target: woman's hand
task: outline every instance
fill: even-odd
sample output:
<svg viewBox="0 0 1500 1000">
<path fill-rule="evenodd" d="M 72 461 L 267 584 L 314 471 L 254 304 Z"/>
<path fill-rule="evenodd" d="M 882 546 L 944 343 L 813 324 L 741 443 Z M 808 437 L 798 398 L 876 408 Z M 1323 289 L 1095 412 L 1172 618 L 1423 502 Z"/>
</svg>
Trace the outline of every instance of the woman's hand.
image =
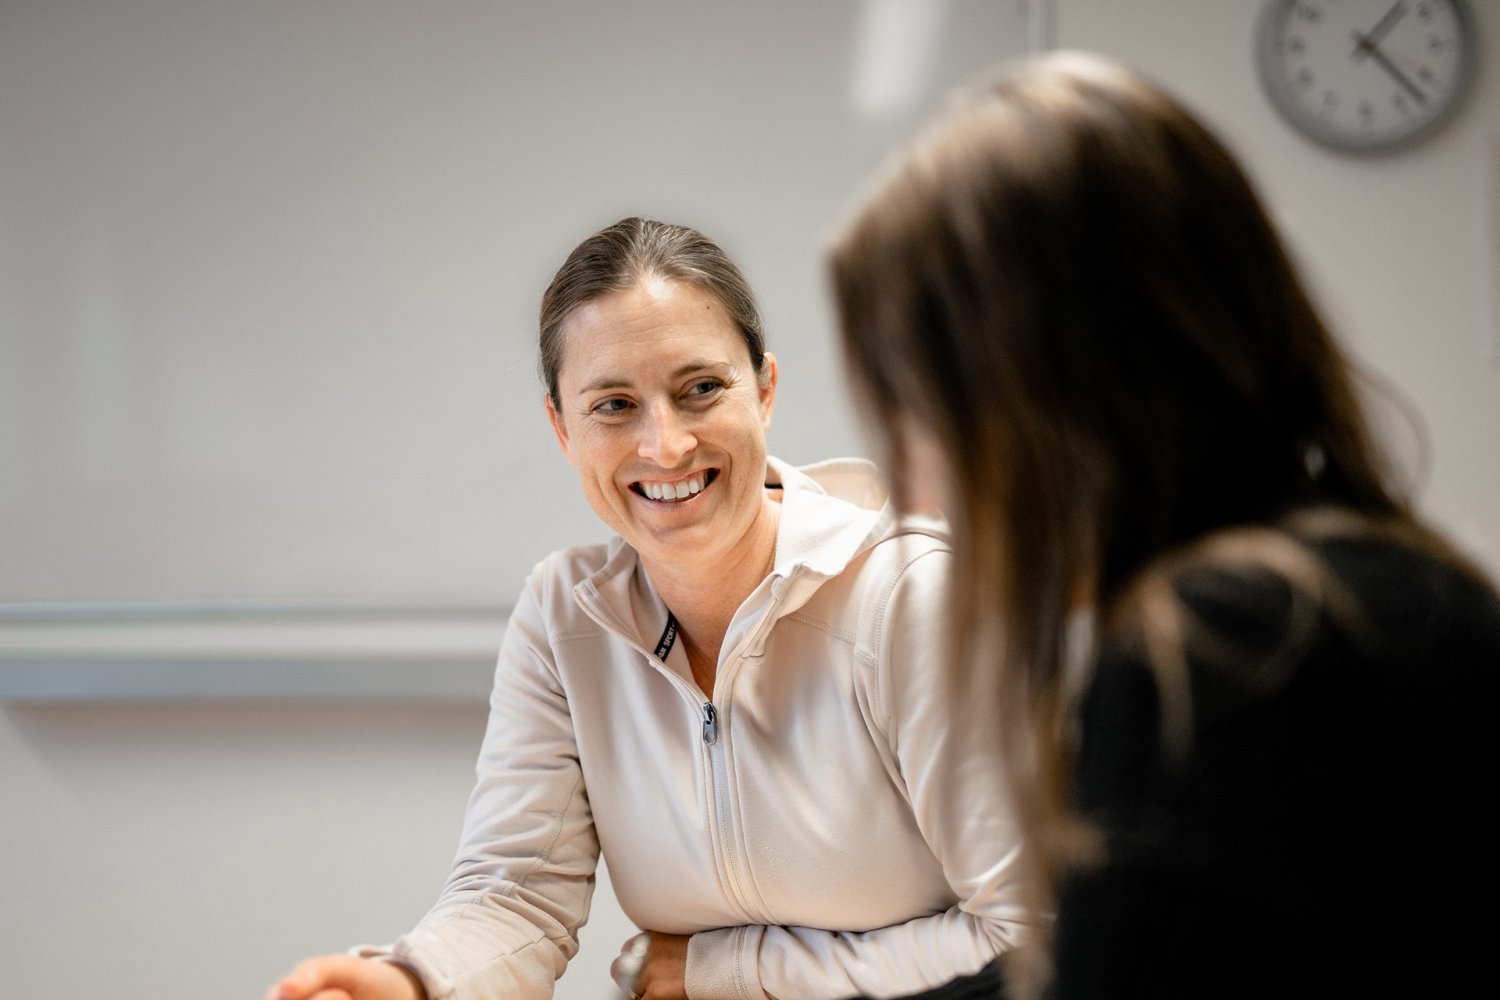
<svg viewBox="0 0 1500 1000">
<path fill-rule="evenodd" d="M 302 962 L 267 993 L 265 1000 L 426 1000 L 425 990 L 410 972 L 393 963 L 345 955 L 329 955 L 312 958 Z"/>
<path fill-rule="evenodd" d="M 665 934 L 647 931 L 628 939 L 622 947 L 620 956 L 612 963 L 610 971 L 612 977 L 629 996 L 646 1000 L 686 1000 L 685 985 L 685 973 L 689 936 Z M 630 982 L 630 969 L 639 960 L 639 970 Z M 637 955 L 641 942 L 645 945 L 645 956 Z"/>
</svg>

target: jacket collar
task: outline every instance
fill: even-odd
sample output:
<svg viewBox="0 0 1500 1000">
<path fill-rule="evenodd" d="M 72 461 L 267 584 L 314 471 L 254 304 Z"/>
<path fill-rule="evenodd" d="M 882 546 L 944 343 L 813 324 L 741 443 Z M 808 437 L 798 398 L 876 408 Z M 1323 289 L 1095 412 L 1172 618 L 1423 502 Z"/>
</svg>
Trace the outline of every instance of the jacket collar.
<svg viewBox="0 0 1500 1000">
<path fill-rule="evenodd" d="M 836 459 L 801 468 L 768 456 L 767 484 L 782 486 L 782 510 L 772 574 L 745 603 L 775 610 L 776 618 L 800 608 L 824 582 L 838 575 L 858 556 L 891 530 L 895 519 L 873 463 L 860 459 Z M 575 586 L 575 599 L 601 623 L 642 647 L 655 645 L 668 611 L 640 563 L 636 550 L 617 536 L 610 543 L 608 559 L 598 571 Z"/>
<path fill-rule="evenodd" d="M 799 469 L 771 456 L 768 460 L 768 481 L 783 485 L 783 508 L 773 575 L 785 577 L 809 575 L 828 580 L 843 571 L 852 560 L 890 530 L 894 517 L 873 464 L 861 459 L 836 459 Z"/>
</svg>

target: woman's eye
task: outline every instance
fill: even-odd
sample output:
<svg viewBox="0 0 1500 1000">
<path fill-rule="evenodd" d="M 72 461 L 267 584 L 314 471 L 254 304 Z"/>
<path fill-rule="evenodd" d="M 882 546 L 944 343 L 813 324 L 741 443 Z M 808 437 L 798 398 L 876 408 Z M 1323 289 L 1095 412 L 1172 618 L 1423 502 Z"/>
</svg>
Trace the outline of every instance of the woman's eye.
<svg viewBox="0 0 1500 1000">
<path fill-rule="evenodd" d="M 629 405 L 626 400 L 619 398 L 610 398 L 593 405 L 592 412 L 602 415 L 611 415 L 619 413 L 627 409 Z"/>
<path fill-rule="evenodd" d="M 707 396 L 719 390 L 723 387 L 723 383 L 716 379 L 710 379 L 701 381 L 692 385 L 689 390 L 689 395 L 694 396 Z"/>
</svg>

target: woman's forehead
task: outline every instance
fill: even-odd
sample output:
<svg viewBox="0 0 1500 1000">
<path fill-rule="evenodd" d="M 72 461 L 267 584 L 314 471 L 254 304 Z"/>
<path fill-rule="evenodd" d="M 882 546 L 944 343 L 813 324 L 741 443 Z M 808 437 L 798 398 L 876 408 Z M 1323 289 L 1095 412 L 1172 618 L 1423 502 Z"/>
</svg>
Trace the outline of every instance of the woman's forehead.
<svg viewBox="0 0 1500 1000">
<path fill-rule="evenodd" d="M 563 347 L 559 381 L 581 386 L 605 378 L 637 380 L 649 375 L 663 377 L 690 366 L 747 366 L 750 361 L 748 346 L 720 300 L 711 293 L 690 283 L 651 278 L 629 288 L 611 292 L 578 306 L 563 322 L 560 330 Z"/>
</svg>

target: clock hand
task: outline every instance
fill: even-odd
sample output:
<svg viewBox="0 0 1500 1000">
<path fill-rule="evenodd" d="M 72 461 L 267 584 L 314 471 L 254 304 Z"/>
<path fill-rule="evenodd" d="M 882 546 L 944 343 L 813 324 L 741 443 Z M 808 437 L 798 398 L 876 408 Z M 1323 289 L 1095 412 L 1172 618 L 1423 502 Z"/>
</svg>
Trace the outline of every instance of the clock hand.
<svg viewBox="0 0 1500 1000">
<path fill-rule="evenodd" d="M 1403 88 L 1420 104 L 1427 104 L 1427 97 L 1381 50 L 1366 37 L 1354 31 L 1353 35 L 1356 42 L 1356 53 L 1369 55 Z"/>
<path fill-rule="evenodd" d="M 1384 37 L 1405 14 L 1407 9 L 1404 0 L 1398 0 L 1365 36 L 1364 40 L 1368 47 L 1372 48 L 1378 44 Z M 1363 53 L 1363 48 L 1357 44 L 1354 54 L 1357 57 Z M 1360 38 L 1356 32 L 1356 39 Z"/>
</svg>

